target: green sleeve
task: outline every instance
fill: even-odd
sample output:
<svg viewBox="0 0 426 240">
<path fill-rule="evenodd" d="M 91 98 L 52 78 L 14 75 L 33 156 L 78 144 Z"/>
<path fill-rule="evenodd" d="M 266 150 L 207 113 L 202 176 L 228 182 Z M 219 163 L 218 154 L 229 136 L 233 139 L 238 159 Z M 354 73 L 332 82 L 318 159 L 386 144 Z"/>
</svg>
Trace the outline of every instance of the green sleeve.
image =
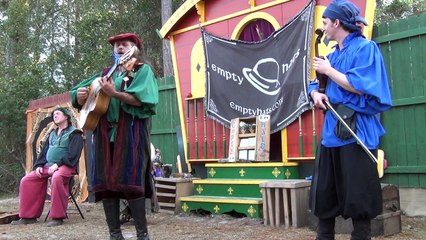
<svg viewBox="0 0 426 240">
<path fill-rule="evenodd" d="M 142 107 L 137 107 L 123 103 L 122 106 L 123 110 L 130 114 L 139 118 L 146 118 L 156 114 L 155 108 L 159 101 L 159 95 L 157 81 L 152 70 L 148 64 L 144 64 L 137 72 L 131 84 L 125 91 L 126 92 L 134 96 L 142 103 Z"/>
<path fill-rule="evenodd" d="M 77 101 L 77 89 L 81 87 L 89 87 L 93 81 L 97 78 L 101 76 L 101 73 L 99 73 L 94 75 L 89 78 L 84 80 L 75 86 L 70 90 L 72 105 L 74 107 L 78 109 L 81 109 L 82 106 L 79 105 Z"/>
</svg>

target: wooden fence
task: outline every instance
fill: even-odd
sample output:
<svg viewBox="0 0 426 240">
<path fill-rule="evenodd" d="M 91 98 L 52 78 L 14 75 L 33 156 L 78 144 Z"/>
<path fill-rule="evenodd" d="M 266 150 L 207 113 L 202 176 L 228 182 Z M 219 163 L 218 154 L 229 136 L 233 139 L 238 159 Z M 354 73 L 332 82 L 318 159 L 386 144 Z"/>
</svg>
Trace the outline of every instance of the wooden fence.
<svg viewBox="0 0 426 240">
<path fill-rule="evenodd" d="M 418 16 L 414 16 L 394 22 L 383 24 L 376 26 L 373 32 L 373 40 L 378 43 L 382 52 L 386 65 L 391 88 L 393 101 L 393 108 L 382 115 L 382 121 L 388 133 L 382 139 L 382 143 L 381 148 L 385 150 L 385 157 L 388 161 L 389 166 L 385 173 L 384 181 L 390 183 L 396 184 L 401 187 L 426 188 L 426 95 L 426 13 Z"/>
</svg>

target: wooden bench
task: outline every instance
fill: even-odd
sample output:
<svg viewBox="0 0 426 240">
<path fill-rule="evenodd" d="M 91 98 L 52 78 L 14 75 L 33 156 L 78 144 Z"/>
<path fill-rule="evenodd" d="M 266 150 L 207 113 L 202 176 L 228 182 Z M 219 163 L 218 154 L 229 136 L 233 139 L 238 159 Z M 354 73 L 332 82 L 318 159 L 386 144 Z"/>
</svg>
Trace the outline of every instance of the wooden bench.
<svg viewBox="0 0 426 240">
<path fill-rule="evenodd" d="M 263 210 L 264 224 L 277 227 L 284 225 L 286 228 L 290 227 L 301 227 L 307 224 L 309 189 L 312 181 L 304 180 L 275 180 L 264 182 L 259 185 L 262 190 L 263 202 Z"/>
</svg>

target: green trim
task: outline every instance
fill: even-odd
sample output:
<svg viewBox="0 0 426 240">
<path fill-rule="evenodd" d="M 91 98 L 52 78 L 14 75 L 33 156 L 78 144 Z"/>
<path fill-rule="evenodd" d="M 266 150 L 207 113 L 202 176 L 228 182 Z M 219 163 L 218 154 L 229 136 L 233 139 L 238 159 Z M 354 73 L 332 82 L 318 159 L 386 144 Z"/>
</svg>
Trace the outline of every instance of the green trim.
<svg viewBox="0 0 426 240">
<path fill-rule="evenodd" d="M 390 42 L 396 40 L 400 40 L 406 38 L 423 35 L 424 34 L 426 34 L 426 27 L 422 27 L 420 28 L 412 29 L 396 33 L 386 35 L 375 38 L 373 40 L 378 43 Z"/>
<path fill-rule="evenodd" d="M 172 90 L 176 90 L 176 86 L 173 84 L 169 84 L 165 85 L 159 86 L 159 91 Z"/>
<path fill-rule="evenodd" d="M 194 111 L 195 123 L 194 121 L 195 127 L 195 158 L 198 159 L 199 157 L 199 151 L 198 132 L 198 126 L 197 122 L 199 121 L 198 116 L 198 112 L 197 99 L 195 99 L 193 100 L 194 104 Z"/>
<path fill-rule="evenodd" d="M 227 183 L 213 181 L 209 182 L 195 183 L 194 186 L 194 195 L 198 196 L 211 197 L 220 197 L 243 198 L 262 198 L 261 190 L 259 186 L 265 182 L 256 183 L 252 184 L 245 184 Z"/>
<path fill-rule="evenodd" d="M 223 143 L 222 146 L 223 150 L 222 153 L 223 151 L 223 156 L 227 156 L 226 150 L 226 146 L 227 142 L 226 139 L 227 138 L 223 139 Z"/>
<path fill-rule="evenodd" d="M 312 147 L 313 145 L 313 151 L 315 157 L 316 155 L 317 143 L 316 134 L 314 134 L 313 137 L 313 143 Z"/>
<path fill-rule="evenodd" d="M 422 166 L 393 166 L 389 167 L 385 170 L 385 174 L 390 173 L 426 173 L 426 166 L 424 165 Z"/>
<path fill-rule="evenodd" d="M 193 180 L 193 183 L 196 184 L 257 184 L 257 185 L 263 182 L 267 181 L 271 181 L 271 179 L 265 179 L 261 180 L 257 179 L 251 180 L 238 180 L 228 179 L 230 180 L 222 179 L 204 179 L 200 180 Z"/>
<path fill-rule="evenodd" d="M 207 149 L 208 145 L 207 140 L 204 140 L 204 159 L 208 158 L 207 157 Z"/>
<path fill-rule="evenodd" d="M 207 169 L 208 179 L 229 179 L 242 180 L 253 179 L 257 180 L 262 179 L 296 179 L 300 176 L 298 176 L 297 166 L 265 166 L 261 167 L 257 166 L 252 166 L 247 166 L 221 167 L 212 167 L 208 166 Z M 226 164 L 220 164 L 223 165 L 228 165 Z"/>
<path fill-rule="evenodd" d="M 151 132 L 152 136 L 153 134 L 157 135 L 164 134 L 176 134 L 176 130 L 174 129 L 159 129 L 155 130 L 152 130 Z"/>
<path fill-rule="evenodd" d="M 203 119 L 204 141 L 204 158 L 205 160 L 208 156 L 207 157 L 208 147 L 207 137 L 207 132 L 206 127 L 207 129 L 206 116 L 206 110 L 204 109 L 204 105 L 202 105 L 203 107 L 203 118 L 205 119 Z"/>
<path fill-rule="evenodd" d="M 412 105 L 425 104 L 426 102 L 426 97 L 424 96 L 418 96 L 420 97 L 405 98 L 393 100 L 393 107 L 403 106 Z"/>
<path fill-rule="evenodd" d="M 186 101 L 186 126 L 183 128 L 187 128 L 184 130 L 188 131 L 189 127 L 189 119 L 190 111 L 189 113 L 190 109 L 189 111 L 190 106 L 190 102 L 188 101 Z M 187 144 L 186 155 L 187 157 L 185 158 L 189 159 L 191 155 L 190 154 L 190 147 L 189 134 L 190 133 L 186 132 L 186 138 L 187 138 L 186 140 Z"/>
<path fill-rule="evenodd" d="M 201 202 L 218 203 L 222 203 L 241 204 L 262 204 L 263 200 L 262 199 L 254 198 L 237 198 L 233 199 L 230 197 L 204 197 L 193 196 L 189 197 L 181 197 L 180 200 L 182 202 Z"/>
<path fill-rule="evenodd" d="M 214 167 L 218 168 L 218 167 L 222 168 L 241 167 L 273 167 L 292 166 L 296 166 L 299 164 L 295 163 L 291 163 L 273 162 L 268 162 L 264 163 L 211 163 L 204 165 L 207 167 Z"/>
</svg>

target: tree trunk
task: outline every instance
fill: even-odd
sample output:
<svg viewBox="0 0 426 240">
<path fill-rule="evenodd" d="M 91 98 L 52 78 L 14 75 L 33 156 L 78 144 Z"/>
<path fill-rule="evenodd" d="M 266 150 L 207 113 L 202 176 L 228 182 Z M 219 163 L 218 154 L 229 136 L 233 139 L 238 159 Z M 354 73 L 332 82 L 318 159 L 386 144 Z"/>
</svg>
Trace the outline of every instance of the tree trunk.
<svg viewBox="0 0 426 240">
<path fill-rule="evenodd" d="M 173 76 L 173 67 L 171 55 L 170 44 L 169 40 L 167 40 L 163 39 L 163 73 L 165 77 L 168 76 Z M 172 0 L 161 0 L 162 16 L 162 24 L 163 26 L 168 19 L 169 19 L 172 14 Z"/>
</svg>

